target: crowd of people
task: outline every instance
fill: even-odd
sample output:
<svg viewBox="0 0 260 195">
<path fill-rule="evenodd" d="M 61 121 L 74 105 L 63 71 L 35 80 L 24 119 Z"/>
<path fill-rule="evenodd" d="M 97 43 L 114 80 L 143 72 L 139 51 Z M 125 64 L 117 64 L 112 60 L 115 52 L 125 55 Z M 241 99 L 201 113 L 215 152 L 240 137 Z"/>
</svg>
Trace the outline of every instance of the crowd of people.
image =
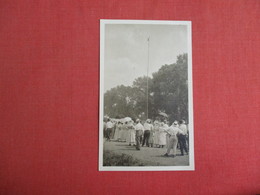
<svg viewBox="0 0 260 195">
<path fill-rule="evenodd" d="M 181 155 L 184 155 L 184 151 L 188 155 L 189 142 L 188 135 L 188 129 L 185 120 L 175 121 L 170 125 L 167 120 L 155 120 L 147 119 L 146 121 L 142 121 L 138 119 L 134 121 L 130 119 L 126 121 L 113 119 L 108 118 L 104 123 L 104 136 L 107 141 L 112 141 L 125 142 L 129 144 L 129 146 L 135 146 L 138 151 L 143 147 L 149 147 L 166 148 L 166 152 L 164 156 L 168 157 L 172 149 L 173 152 L 173 157 L 176 157 L 177 147 L 181 150 Z"/>
</svg>

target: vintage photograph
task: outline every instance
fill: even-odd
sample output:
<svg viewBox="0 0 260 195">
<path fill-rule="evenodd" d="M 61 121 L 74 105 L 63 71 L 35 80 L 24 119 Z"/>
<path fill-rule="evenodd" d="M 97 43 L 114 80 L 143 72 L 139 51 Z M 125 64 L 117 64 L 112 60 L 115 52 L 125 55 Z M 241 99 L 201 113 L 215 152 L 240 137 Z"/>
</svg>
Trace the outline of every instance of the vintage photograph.
<svg viewBox="0 0 260 195">
<path fill-rule="evenodd" d="M 192 87 L 192 58 L 191 35 L 191 21 L 167 21 L 145 20 L 100 20 L 100 92 L 99 137 L 99 171 L 135 171 L 180 170 L 195 170 L 194 161 L 194 141 Z"/>
</svg>

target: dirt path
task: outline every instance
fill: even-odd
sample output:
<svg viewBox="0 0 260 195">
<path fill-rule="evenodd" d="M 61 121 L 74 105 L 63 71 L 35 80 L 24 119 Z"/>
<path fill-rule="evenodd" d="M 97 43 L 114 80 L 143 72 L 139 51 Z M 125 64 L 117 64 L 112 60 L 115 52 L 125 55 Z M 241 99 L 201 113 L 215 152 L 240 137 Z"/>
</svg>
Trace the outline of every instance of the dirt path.
<svg viewBox="0 0 260 195">
<path fill-rule="evenodd" d="M 188 166 L 189 164 L 189 156 L 187 155 L 181 156 L 180 150 L 177 150 L 177 156 L 173 158 L 171 154 L 170 153 L 170 157 L 166 157 L 162 156 L 166 153 L 166 148 L 159 148 L 141 147 L 141 150 L 136 150 L 134 146 L 129 146 L 127 143 L 123 142 L 112 142 L 114 141 L 109 142 L 105 141 L 104 144 L 104 150 L 107 150 L 112 151 L 118 154 L 122 154 L 122 153 L 133 156 L 135 158 L 147 163 L 148 164 L 152 166 L 157 166 L 161 165 L 166 166 Z"/>
</svg>

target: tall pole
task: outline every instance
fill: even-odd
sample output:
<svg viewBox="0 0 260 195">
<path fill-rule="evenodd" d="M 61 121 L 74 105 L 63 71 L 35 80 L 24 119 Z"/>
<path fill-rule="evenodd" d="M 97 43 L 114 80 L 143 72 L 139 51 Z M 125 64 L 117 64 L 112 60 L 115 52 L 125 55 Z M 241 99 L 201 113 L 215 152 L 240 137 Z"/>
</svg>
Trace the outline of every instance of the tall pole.
<svg viewBox="0 0 260 195">
<path fill-rule="evenodd" d="M 148 58 L 147 62 L 148 60 L 147 68 L 147 103 L 146 107 L 147 109 L 146 113 L 147 117 L 146 116 L 147 120 L 149 116 L 148 115 L 148 106 L 149 98 L 148 100 L 149 96 L 149 87 L 148 89 L 149 85 L 149 80 L 148 79 L 149 79 L 148 75 L 149 71 L 149 46 L 150 38 L 149 36 L 147 40 L 148 44 Z"/>
</svg>

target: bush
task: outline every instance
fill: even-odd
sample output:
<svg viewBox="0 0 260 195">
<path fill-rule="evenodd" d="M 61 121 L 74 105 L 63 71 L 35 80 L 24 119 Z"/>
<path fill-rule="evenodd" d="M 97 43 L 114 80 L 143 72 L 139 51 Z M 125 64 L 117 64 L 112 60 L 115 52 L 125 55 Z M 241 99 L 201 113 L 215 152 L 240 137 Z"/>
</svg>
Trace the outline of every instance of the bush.
<svg viewBox="0 0 260 195">
<path fill-rule="evenodd" d="M 129 155 L 123 154 L 116 154 L 110 151 L 106 151 L 106 149 L 103 154 L 103 166 L 145 166 L 146 164 L 137 159 L 133 158 L 134 157 Z"/>
</svg>

